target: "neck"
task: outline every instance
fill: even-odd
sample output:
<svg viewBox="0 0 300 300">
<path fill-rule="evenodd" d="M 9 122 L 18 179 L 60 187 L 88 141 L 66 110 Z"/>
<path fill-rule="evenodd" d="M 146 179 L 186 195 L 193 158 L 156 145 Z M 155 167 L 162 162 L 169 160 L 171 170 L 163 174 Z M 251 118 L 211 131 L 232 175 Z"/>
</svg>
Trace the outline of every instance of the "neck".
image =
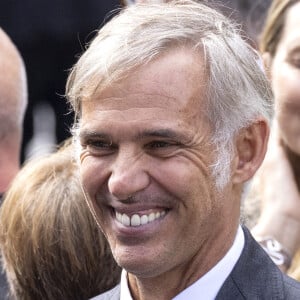
<svg viewBox="0 0 300 300">
<path fill-rule="evenodd" d="M 210 242 L 206 241 L 201 249 L 196 256 L 191 258 L 190 261 L 181 266 L 175 268 L 167 272 L 153 278 L 142 278 L 129 273 L 129 286 L 134 300 L 150 300 L 154 299 L 161 300 L 166 300 L 174 298 L 174 297 L 198 280 L 217 264 L 225 255 L 232 245 L 237 231 L 237 223 L 236 227 L 226 235 L 222 232 L 211 241 Z"/>
</svg>

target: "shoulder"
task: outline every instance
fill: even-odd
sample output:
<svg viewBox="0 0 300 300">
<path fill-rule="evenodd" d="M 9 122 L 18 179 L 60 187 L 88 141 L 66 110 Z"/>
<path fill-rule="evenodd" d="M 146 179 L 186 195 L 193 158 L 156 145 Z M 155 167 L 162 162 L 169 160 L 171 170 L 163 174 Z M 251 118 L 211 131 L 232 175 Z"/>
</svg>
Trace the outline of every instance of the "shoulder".
<svg viewBox="0 0 300 300">
<path fill-rule="evenodd" d="M 294 280 L 282 273 L 260 246 L 253 238 L 250 233 L 246 228 L 243 228 L 245 237 L 245 245 L 240 258 L 219 292 L 217 299 L 274 299 L 287 300 L 300 299 L 300 283 Z"/>
<path fill-rule="evenodd" d="M 118 284 L 117 286 L 110 290 L 91 299 L 92 300 L 119 300 L 120 298 L 120 285 Z"/>
<path fill-rule="evenodd" d="M 297 281 L 293 279 L 286 275 L 283 276 L 284 288 L 285 286 L 286 299 L 299 299 L 300 297 L 300 282 Z"/>
</svg>

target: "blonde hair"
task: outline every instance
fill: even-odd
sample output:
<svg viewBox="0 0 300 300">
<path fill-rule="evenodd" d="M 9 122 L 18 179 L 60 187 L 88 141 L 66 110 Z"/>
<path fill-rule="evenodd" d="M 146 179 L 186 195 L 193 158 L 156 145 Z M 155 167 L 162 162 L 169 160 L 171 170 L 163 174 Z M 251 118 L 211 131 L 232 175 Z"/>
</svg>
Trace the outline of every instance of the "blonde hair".
<svg viewBox="0 0 300 300">
<path fill-rule="evenodd" d="M 280 41 L 284 27 L 287 12 L 290 7 L 299 2 L 299 0 L 274 0 L 269 8 L 265 23 L 260 39 L 260 49 L 261 53 L 269 52 L 272 57 L 275 55 L 279 41 Z"/>
<path fill-rule="evenodd" d="M 21 170 L 13 182 L 7 193 L 0 212 L 1 229 L 0 234 L 0 243 L 4 266 L 13 296 L 19 299 L 88 299 L 112 287 L 118 282 L 120 271 L 113 259 L 106 240 L 93 219 L 85 202 L 79 181 L 76 164 L 72 157 L 73 150 L 71 145 L 67 145 L 56 153 L 29 161 Z"/>
</svg>

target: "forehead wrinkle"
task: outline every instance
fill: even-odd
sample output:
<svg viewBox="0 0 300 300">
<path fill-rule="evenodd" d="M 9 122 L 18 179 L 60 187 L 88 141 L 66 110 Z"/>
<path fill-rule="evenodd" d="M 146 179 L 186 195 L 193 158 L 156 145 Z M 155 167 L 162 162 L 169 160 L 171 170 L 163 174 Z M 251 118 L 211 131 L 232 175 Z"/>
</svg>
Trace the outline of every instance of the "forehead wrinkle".
<svg viewBox="0 0 300 300">
<path fill-rule="evenodd" d="M 141 91 L 141 92 L 130 93 L 130 92 L 124 94 L 119 96 L 107 96 L 103 93 L 98 94 L 98 96 L 93 99 L 85 101 L 91 101 L 97 103 L 98 102 L 101 108 L 105 108 L 109 110 L 114 110 L 115 108 L 120 109 L 128 108 L 128 103 L 135 106 L 130 108 L 152 108 L 156 107 L 161 108 L 165 108 L 167 102 L 172 102 L 176 101 L 176 97 L 169 96 L 159 92 L 155 93 L 146 93 Z M 153 100 L 158 98 L 164 98 L 164 101 L 157 101 L 153 107 Z M 149 103 L 146 101 L 149 100 Z"/>
<path fill-rule="evenodd" d="M 151 111 L 154 110 L 154 115 L 152 111 L 149 115 L 144 115 L 143 120 L 132 118 L 132 114 L 139 116 L 139 108 L 128 108 L 128 105 L 125 110 L 120 110 L 112 108 L 105 110 L 92 109 L 96 115 L 94 115 L 93 119 L 97 119 L 98 123 L 95 128 L 87 126 L 87 132 L 94 132 L 94 136 L 104 134 L 120 122 L 125 122 L 118 131 L 130 130 L 131 124 L 136 122 L 140 122 L 141 126 L 135 135 L 134 139 L 140 139 L 148 137 L 157 137 L 175 139 L 185 142 L 188 142 L 192 140 L 192 135 L 199 131 L 197 129 L 201 120 L 206 119 L 205 115 L 200 107 L 191 111 L 191 105 L 186 105 L 186 107 L 182 109 L 177 107 L 174 109 L 175 119 L 174 116 L 170 119 L 165 119 L 165 115 L 163 111 L 161 112 L 155 110 L 160 108 L 152 107 L 147 108 Z M 91 119 L 87 117 L 81 121 L 83 131 L 87 125 L 85 121 Z M 191 124 L 194 129 L 192 133 L 184 129 L 190 126 Z M 161 126 L 160 120 L 168 122 Z M 149 120 L 152 124 L 146 124 Z M 127 118 L 127 112 L 129 112 L 129 116 Z M 117 115 L 113 115 L 115 111 Z M 159 118 L 160 113 L 162 118 Z M 209 128 L 209 122 L 207 124 Z M 101 125 L 102 122 L 104 126 Z"/>
</svg>

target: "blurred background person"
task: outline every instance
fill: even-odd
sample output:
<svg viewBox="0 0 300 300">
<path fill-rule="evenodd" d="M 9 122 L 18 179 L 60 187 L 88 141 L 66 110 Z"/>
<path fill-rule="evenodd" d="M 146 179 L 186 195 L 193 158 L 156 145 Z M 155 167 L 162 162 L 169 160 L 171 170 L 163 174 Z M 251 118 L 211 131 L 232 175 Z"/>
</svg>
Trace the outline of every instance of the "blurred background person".
<svg viewBox="0 0 300 300">
<path fill-rule="evenodd" d="M 272 86 L 275 105 L 275 118 L 266 158 L 259 172 L 253 182 L 253 187 L 249 196 L 245 203 L 246 217 L 246 223 L 251 227 L 255 226 L 252 231 L 255 236 L 261 243 L 269 254 L 280 267 L 294 277 L 300 281 L 300 266 L 299 253 L 294 260 L 290 269 L 291 259 L 300 248 L 300 83 L 300 1 L 282 0 L 274 0 L 269 10 L 260 40 L 260 48 Z"/>
<path fill-rule="evenodd" d="M 119 0 L 102 1 L 96 0 L 76 1 L 66 0 L 40 1 L 36 0 L 29 0 L 25 1 L 0 1 L 0 25 L 8 34 L 21 52 L 25 62 L 28 78 L 29 103 L 25 118 L 25 126 L 22 149 L 22 161 L 30 157 L 53 151 L 56 144 L 61 142 L 70 135 L 69 129 L 73 119 L 65 100 L 63 99 L 65 83 L 69 68 L 75 63 L 77 55 L 84 51 L 83 47 L 93 36 L 93 31 L 104 23 L 110 11 L 120 6 Z"/>
<path fill-rule="evenodd" d="M 27 101 L 27 90 L 25 68 L 21 55 L 11 40 L 4 31 L 0 28 L 0 108 L 0 205 L 1 205 L 3 195 L 8 188 L 10 183 L 18 171 L 20 166 L 20 157 L 23 127 L 23 122 Z M 0 299 L 4 299 L 8 291 L 6 279 L 2 271 L 2 267 L 0 265 Z"/>
<path fill-rule="evenodd" d="M 209 2 L 215 2 L 223 13 L 239 24 L 240 24 L 243 31 L 245 37 L 248 41 L 254 48 L 258 48 L 258 37 L 262 29 L 265 19 L 268 8 L 270 6 L 271 0 L 213 0 L 209 0 Z"/>
<path fill-rule="evenodd" d="M 17 49 L 5 32 L 0 27 L 0 70 L 1 74 L 0 79 L 0 193 L 3 194 L 9 186 L 9 184 L 18 171 L 20 166 L 20 155 L 23 126 L 23 120 L 27 103 L 27 91 L 25 70 L 23 61 Z"/>
<path fill-rule="evenodd" d="M 57 299 L 65 300 L 88 299 L 118 284 L 120 271 L 113 259 L 107 242 L 94 220 L 84 200 L 78 177 L 76 162 L 72 158 L 72 146 L 68 144 L 57 152 L 46 156 L 33 159 L 27 162 L 16 177 L 7 193 L 0 212 L 1 231 L 0 236 L 0 246 L 12 297 L 21 300 L 50 300 Z"/>
</svg>

